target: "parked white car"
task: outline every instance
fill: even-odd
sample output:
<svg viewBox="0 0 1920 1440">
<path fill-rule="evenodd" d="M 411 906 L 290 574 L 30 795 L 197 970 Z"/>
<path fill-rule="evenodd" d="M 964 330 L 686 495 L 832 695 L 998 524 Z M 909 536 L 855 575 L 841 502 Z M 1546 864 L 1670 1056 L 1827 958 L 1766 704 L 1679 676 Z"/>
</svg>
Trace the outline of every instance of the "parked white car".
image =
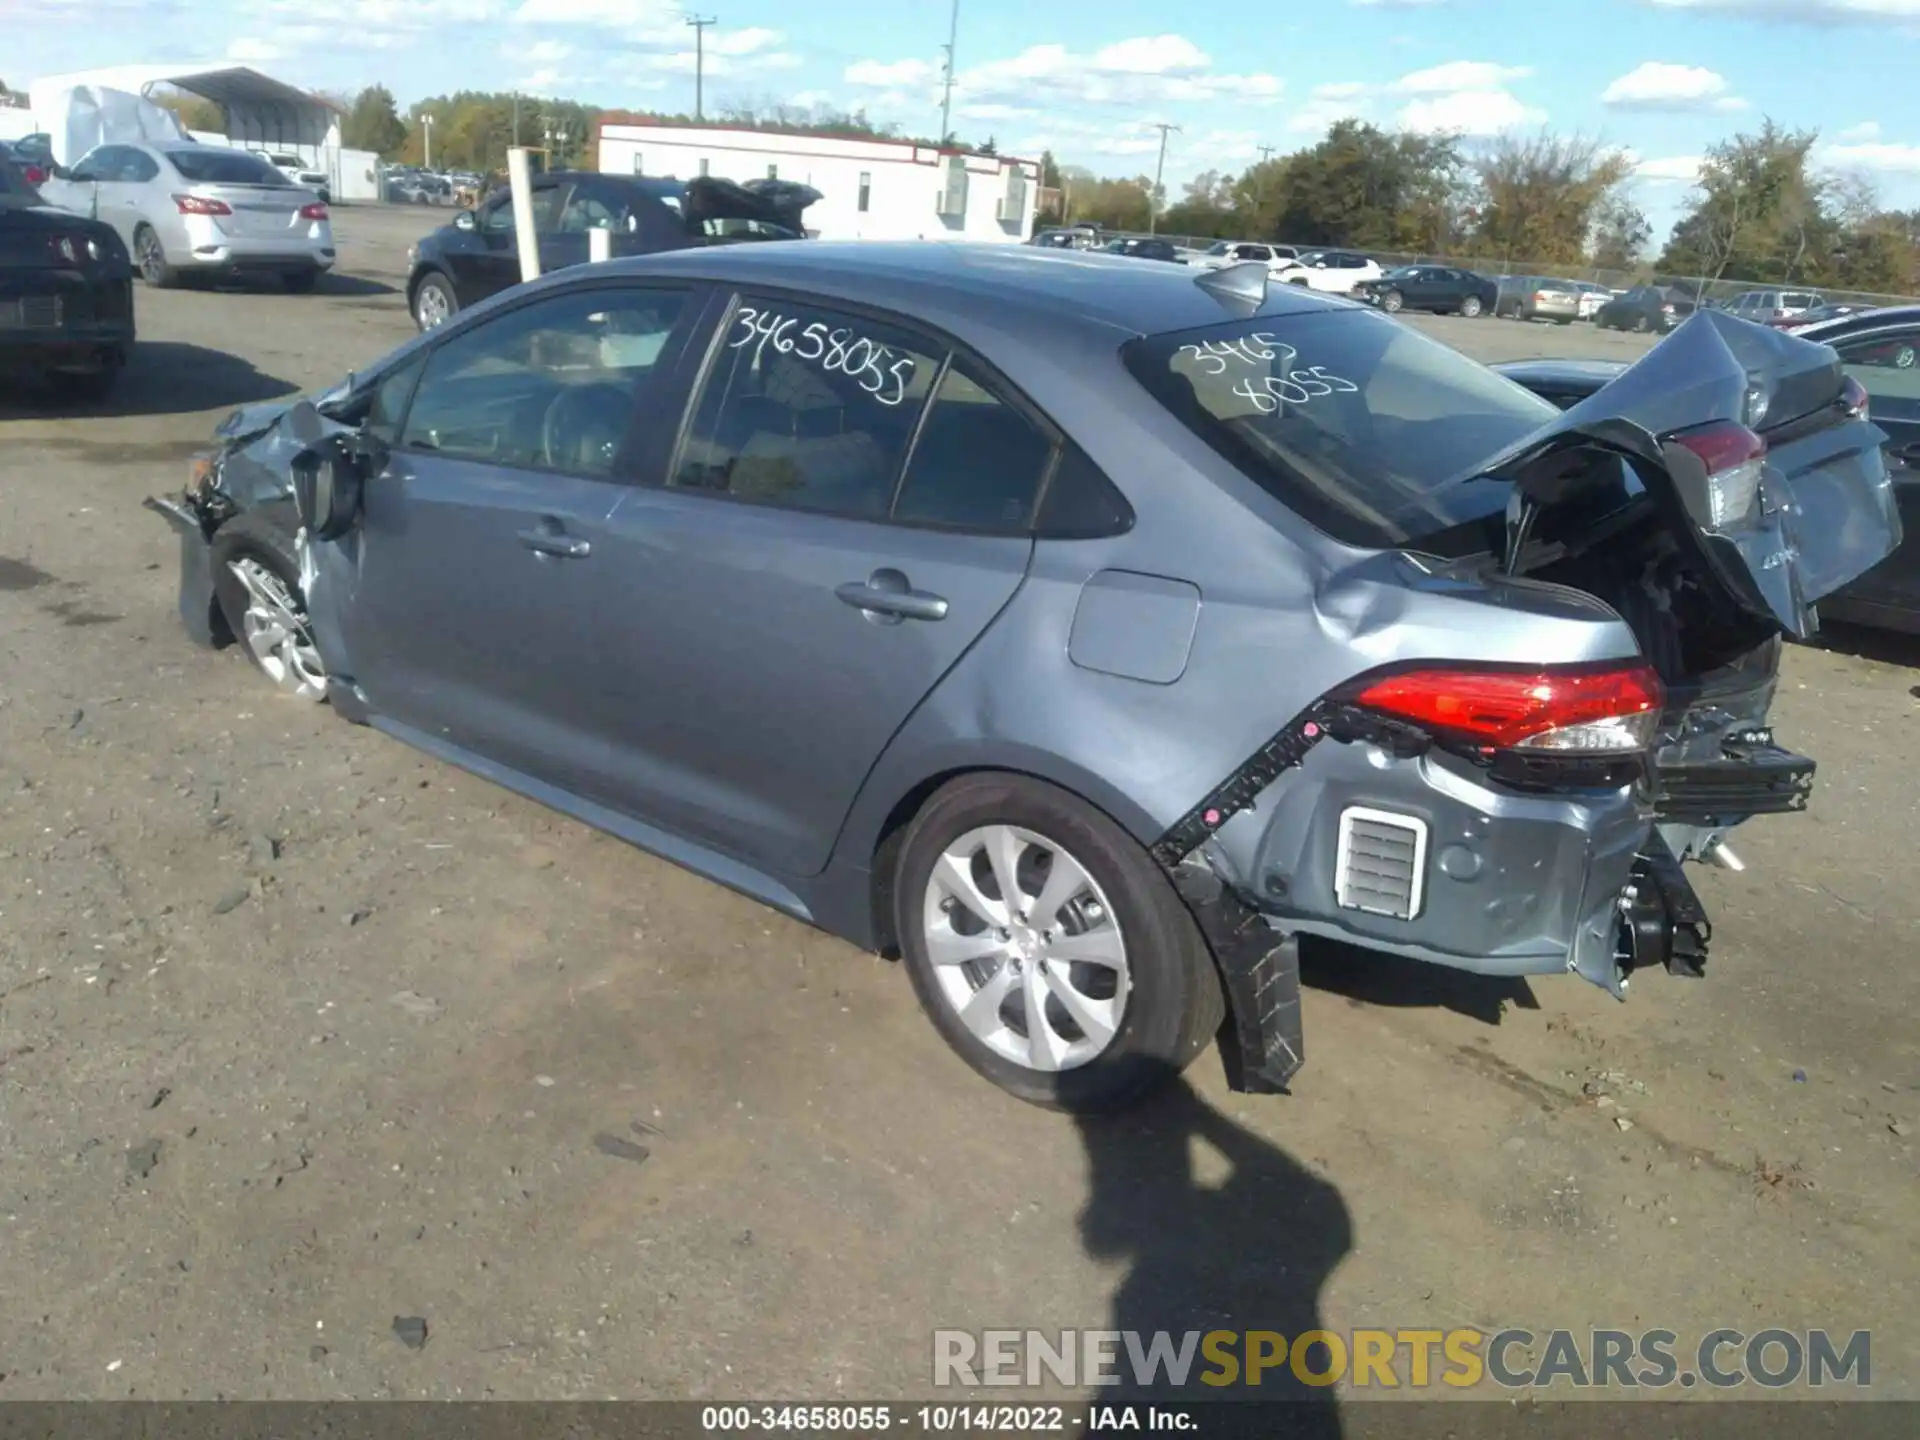
<svg viewBox="0 0 1920 1440">
<path fill-rule="evenodd" d="M 1304 251 L 1294 260 L 1275 271 L 1275 277 L 1285 283 L 1304 286 L 1318 291 L 1346 295 L 1360 284 L 1380 279 L 1384 273 L 1381 266 L 1370 258 L 1354 251 L 1325 249 Z"/>
<path fill-rule="evenodd" d="M 1258 242 L 1237 242 L 1221 240 L 1217 242 L 1189 263 L 1201 268 L 1218 269 L 1231 265 L 1252 262 L 1266 263 L 1273 273 L 1277 274 L 1295 262 L 1297 251 L 1295 247 Z"/>
<path fill-rule="evenodd" d="M 331 203 L 330 182 L 327 173 L 292 153 L 256 150 L 250 152 L 274 166 L 290 184 L 313 191 L 324 202 Z"/>
</svg>

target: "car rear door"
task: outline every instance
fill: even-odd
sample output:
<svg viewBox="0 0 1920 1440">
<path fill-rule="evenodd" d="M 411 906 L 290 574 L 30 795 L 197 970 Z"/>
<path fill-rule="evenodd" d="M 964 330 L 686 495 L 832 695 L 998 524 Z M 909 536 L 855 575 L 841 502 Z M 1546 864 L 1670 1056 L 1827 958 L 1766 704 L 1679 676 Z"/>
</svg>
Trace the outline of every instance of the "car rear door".
<svg viewBox="0 0 1920 1440">
<path fill-rule="evenodd" d="M 859 787 L 894 733 L 1017 592 L 1031 555 L 1030 514 L 1052 446 L 1039 423 L 943 342 L 897 319 L 794 296 L 747 292 L 721 319 L 681 437 L 662 459 L 662 485 L 630 491 L 608 522 L 620 564 L 595 571 L 595 614 L 637 618 L 602 635 L 603 686 L 581 701 L 606 750 L 602 801 L 771 872 L 803 877 L 822 870 Z"/>
<path fill-rule="evenodd" d="M 362 521 L 347 538 L 351 598 L 337 607 L 343 652 L 329 667 L 354 677 L 383 721 L 568 789 L 581 789 L 597 763 L 578 719 L 596 687 L 619 684 L 607 671 L 607 632 L 632 619 L 598 610 L 595 575 L 622 562 L 609 545 L 606 521 L 629 483 L 629 443 L 636 403 L 665 372 L 694 319 L 699 291 L 693 286 L 608 280 L 541 295 L 454 330 L 423 353 L 421 373 L 383 469 L 365 484 Z"/>
</svg>

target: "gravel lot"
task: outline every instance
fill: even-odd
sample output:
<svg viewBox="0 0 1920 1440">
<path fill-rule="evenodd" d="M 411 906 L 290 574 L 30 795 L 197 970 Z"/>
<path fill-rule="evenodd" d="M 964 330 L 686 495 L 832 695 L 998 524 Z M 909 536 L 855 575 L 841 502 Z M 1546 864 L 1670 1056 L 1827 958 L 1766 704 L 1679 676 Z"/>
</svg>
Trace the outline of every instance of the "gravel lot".
<svg viewBox="0 0 1920 1440">
<path fill-rule="evenodd" d="M 411 333 L 400 294 L 404 245 L 437 218 L 424 210 L 338 211 L 342 271 L 317 294 L 140 292 L 141 348 L 115 399 L 86 418 L 0 412 L 0 1397 L 879 1397 L 929 1394 L 934 1327 L 1580 1327 L 1873 1329 L 1875 1393 L 1917 1398 L 1920 946 L 1919 652 L 1857 634 L 1790 652 L 1776 716 L 1783 740 L 1822 762 L 1812 813 L 1750 824 L 1738 843 L 1748 871 L 1697 876 L 1719 931 L 1705 982 L 1646 975 L 1626 1006 L 1573 979 L 1501 984 L 1337 954 L 1317 957 L 1306 1002 L 1310 1062 L 1290 1099 L 1233 1096 L 1209 1055 L 1182 1091 L 1130 1121 L 1083 1125 L 1003 1099 L 942 1048 L 896 968 L 329 714 L 276 700 L 235 652 L 198 653 L 177 633 L 174 537 L 138 500 L 184 479 L 186 458 L 231 404 L 331 381 Z M 1479 358 L 1636 354 L 1644 340 L 1577 329 L 1449 319 L 1414 321 Z M 402 1343 L 395 1317 L 426 1320 L 424 1348 Z"/>
</svg>

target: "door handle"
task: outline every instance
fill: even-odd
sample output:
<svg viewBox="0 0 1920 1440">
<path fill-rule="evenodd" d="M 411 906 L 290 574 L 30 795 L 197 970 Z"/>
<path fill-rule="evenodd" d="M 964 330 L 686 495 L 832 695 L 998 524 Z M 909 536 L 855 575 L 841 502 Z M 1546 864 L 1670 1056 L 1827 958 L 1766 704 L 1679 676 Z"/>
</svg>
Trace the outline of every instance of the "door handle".
<svg viewBox="0 0 1920 1440">
<path fill-rule="evenodd" d="M 911 588 L 906 576 L 897 570 L 883 569 L 877 571 L 865 582 L 846 582 L 836 588 L 836 597 L 881 623 L 896 623 L 905 619 L 936 621 L 945 619 L 950 603 L 943 597 Z"/>
<path fill-rule="evenodd" d="M 586 558 L 590 553 L 590 543 L 585 539 L 568 536 L 554 529 L 537 528 L 520 532 L 519 538 L 523 546 L 540 554 L 561 558 Z"/>
</svg>

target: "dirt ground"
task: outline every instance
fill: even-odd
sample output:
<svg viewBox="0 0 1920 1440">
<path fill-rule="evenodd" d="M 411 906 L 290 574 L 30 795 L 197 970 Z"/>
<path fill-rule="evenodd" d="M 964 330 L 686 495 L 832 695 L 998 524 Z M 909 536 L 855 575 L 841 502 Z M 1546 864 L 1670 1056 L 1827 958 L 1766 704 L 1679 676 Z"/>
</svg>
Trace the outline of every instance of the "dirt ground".
<svg viewBox="0 0 1920 1440">
<path fill-rule="evenodd" d="M 930 1395 L 934 1328 L 1669 1327 L 1687 1340 L 1717 1327 L 1872 1330 L 1874 1394 L 1918 1398 L 1920 875 L 1920 651 L 1859 635 L 1789 653 L 1776 720 L 1784 741 L 1821 761 L 1813 810 L 1744 829 L 1745 872 L 1698 875 L 1718 931 L 1706 981 L 1640 976 L 1624 1006 L 1574 978 L 1508 985 L 1342 955 L 1317 956 L 1305 1007 L 1310 1061 L 1290 1098 L 1231 1095 L 1211 1054 L 1179 1092 L 1129 1120 L 1084 1125 L 1004 1099 L 944 1050 L 897 968 L 333 716 L 274 698 L 236 652 L 199 653 L 177 632 L 173 534 L 138 501 L 184 480 L 187 458 L 232 404 L 333 381 L 411 332 L 396 286 L 424 211 L 339 211 L 342 270 L 318 295 L 140 291 L 140 351 L 113 401 L 83 418 L 0 411 L 0 1398 L 902 1397 Z M 1507 321 L 1416 320 L 1477 357 L 1635 354 L 1644 340 Z M 423 1348 L 396 1335 L 397 1316 L 426 1321 Z"/>
</svg>

